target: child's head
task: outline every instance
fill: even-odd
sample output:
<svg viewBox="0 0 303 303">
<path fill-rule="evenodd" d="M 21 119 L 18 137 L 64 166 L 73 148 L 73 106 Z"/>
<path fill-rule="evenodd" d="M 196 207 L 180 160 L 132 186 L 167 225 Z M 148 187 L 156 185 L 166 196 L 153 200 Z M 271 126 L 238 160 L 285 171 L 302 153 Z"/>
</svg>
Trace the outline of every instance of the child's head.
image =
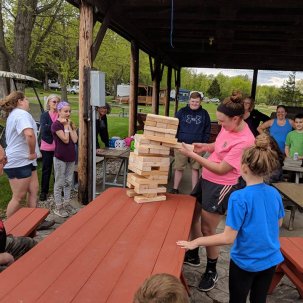
<svg viewBox="0 0 303 303">
<path fill-rule="evenodd" d="M 104 106 L 97 107 L 97 110 L 100 116 L 103 116 L 110 113 L 111 111 L 111 106 L 107 103 L 106 102 Z"/>
<path fill-rule="evenodd" d="M 69 103 L 65 101 L 62 101 L 57 104 L 57 106 L 58 114 L 60 118 L 62 118 L 69 119 L 71 112 L 70 105 Z"/>
<path fill-rule="evenodd" d="M 163 273 L 154 275 L 144 281 L 144 282 L 137 291 L 134 297 L 134 303 L 189 303 L 189 299 L 186 291 L 184 287 L 178 278 L 169 274 Z"/>
<path fill-rule="evenodd" d="M 300 131 L 303 130 L 303 113 L 300 113 L 296 115 L 294 121 L 294 125 L 295 129 Z"/>
<path fill-rule="evenodd" d="M 252 173 L 253 175 L 257 176 L 261 176 L 263 177 L 269 175 L 273 171 L 279 168 L 279 164 L 280 165 L 277 152 L 273 148 L 272 141 L 271 137 L 266 134 L 262 134 L 257 136 L 255 140 L 255 145 L 248 148 L 244 151 L 242 158 L 242 165 L 246 165 Z"/>
</svg>

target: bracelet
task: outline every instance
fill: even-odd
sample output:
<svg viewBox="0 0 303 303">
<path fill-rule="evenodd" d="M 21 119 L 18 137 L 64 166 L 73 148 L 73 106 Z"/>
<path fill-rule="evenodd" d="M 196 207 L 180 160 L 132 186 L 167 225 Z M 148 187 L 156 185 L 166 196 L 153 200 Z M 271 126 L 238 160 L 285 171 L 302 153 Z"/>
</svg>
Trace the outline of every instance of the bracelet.
<svg viewBox="0 0 303 303">
<path fill-rule="evenodd" d="M 71 131 L 67 129 L 66 130 L 65 128 L 64 133 L 69 133 Z"/>
</svg>

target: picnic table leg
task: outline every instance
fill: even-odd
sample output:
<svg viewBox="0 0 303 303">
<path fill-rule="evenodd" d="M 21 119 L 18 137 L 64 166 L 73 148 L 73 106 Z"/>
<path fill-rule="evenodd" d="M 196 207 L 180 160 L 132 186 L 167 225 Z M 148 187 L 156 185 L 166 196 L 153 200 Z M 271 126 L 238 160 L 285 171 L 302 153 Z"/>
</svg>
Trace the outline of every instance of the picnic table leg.
<svg viewBox="0 0 303 303">
<path fill-rule="evenodd" d="M 283 277 L 284 276 L 284 272 L 281 269 L 279 264 L 276 269 L 276 271 L 273 277 L 270 287 L 268 291 L 268 294 L 272 294 L 273 291 L 279 283 Z"/>
<path fill-rule="evenodd" d="M 117 173 L 116 173 L 115 177 L 113 181 L 113 183 L 117 183 L 117 179 L 120 174 L 122 166 L 124 162 L 124 159 L 122 159 Z"/>
<path fill-rule="evenodd" d="M 127 175 L 128 165 L 128 158 L 125 158 L 124 161 L 124 166 L 123 181 L 123 188 L 127 187 L 126 186 Z"/>
<path fill-rule="evenodd" d="M 104 156 L 103 163 L 103 182 L 102 187 L 103 191 L 105 190 L 106 176 L 106 159 Z"/>
<path fill-rule="evenodd" d="M 294 230 L 294 223 L 295 213 L 297 209 L 297 206 L 295 205 L 294 204 L 291 208 L 290 213 L 291 211 L 290 216 L 288 227 L 289 232 L 290 231 Z"/>
</svg>

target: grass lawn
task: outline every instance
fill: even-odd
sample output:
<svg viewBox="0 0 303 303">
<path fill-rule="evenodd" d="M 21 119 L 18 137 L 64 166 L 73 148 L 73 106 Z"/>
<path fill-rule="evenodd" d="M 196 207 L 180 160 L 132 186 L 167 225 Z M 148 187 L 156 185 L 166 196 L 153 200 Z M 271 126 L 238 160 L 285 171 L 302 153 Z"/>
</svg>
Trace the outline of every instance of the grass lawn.
<svg viewBox="0 0 303 303">
<path fill-rule="evenodd" d="M 124 138 L 128 136 L 128 126 L 129 124 L 128 117 L 119 117 L 120 109 L 114 106 L 110 115 L 108 115 L 108 119 L 109 137 L 118 136 Z M 0 187 L 1 191 L 0 198 L 0 215 L 6 208 L 7 204 L 11 198 L 11 192 L 8 180 L 5 174 L 4 176 L 0 176 Z M 68 100 L 71 104 L 72 112 L 72 119 L 77 125 L 79 124 L 78 101 L 78 95 L 68 95 Z M 216 120 L 215 112 L 216 113 L 217 104 L 208 103 L 202 105 L 208 112 L 212 121 Z M 276 107 L 267 106 L 262 104 L 263 105 L 257 105 L 256 108 L 268 115 L 269 115 L 274 111 Z M 38 105 L 38 102 L 32 89 L 26 89 L 26 95 L 29 99 L 31 104 L 35 104 Z M 38 94 L 43 105 L 44 96 L 45 97 L 52 93 L 60 93 L 53 91 L 45 91 L 38 89 Z M 144 106 L 140 105 L 143 113 L 151 113 L 151 106 Z M 39 182 L 41 178 L 41 161 L 38 161 L 38 170 Z M 175 103 L 171 102 L 170 107 L 170 116 L 173 116 L 174 108 L 174 104 Z M 164 106 L 160 104 L 159 111 L 160 115 L 164 115 Z M 107 96 L 105 100 L 111 104 L 112 97 Z M 179 108 L 183 107 L 187 104 L 184 102 L 179 102 Z M 0 124 L 5 125 L 5 120 L 0 120 Z M 53 178 L 51 178 L 51 189 L 53 186 Z M 38 106 L 35 106 L 37 110 L 39 110 Z M 41 115 L 38 111 L 37 116 Z"/>
</svg>

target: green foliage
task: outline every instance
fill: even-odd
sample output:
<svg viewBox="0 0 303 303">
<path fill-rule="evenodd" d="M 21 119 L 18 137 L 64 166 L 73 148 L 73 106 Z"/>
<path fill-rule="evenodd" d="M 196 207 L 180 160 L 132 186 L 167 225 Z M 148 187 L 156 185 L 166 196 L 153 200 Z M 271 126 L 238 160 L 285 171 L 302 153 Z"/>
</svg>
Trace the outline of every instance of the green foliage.
<svg viewBox="0 0 303 303">
<path fill-rule="evenodd" d="M 207 91 L 207 95 L 211 98 L 217 98 L 221 99 L 221 91 L 219 83 L 217 79 L 215 78 L 212 82 Z"/>
<path fill-rule="evenodd" d="M 295 80 L 296 76 L 296 72 L 293 72 L 289 74 L 289 76 L 288 80 L 284 81 L 283 85 L 280 90 L 279 93 L 279 97 L 282 103 L 288 105 L 296 105 L 296 101 L 297 103 L 302 97 L 302 95 L 299 90 L 296 86 L 296 82 Z"/>
</svg>

